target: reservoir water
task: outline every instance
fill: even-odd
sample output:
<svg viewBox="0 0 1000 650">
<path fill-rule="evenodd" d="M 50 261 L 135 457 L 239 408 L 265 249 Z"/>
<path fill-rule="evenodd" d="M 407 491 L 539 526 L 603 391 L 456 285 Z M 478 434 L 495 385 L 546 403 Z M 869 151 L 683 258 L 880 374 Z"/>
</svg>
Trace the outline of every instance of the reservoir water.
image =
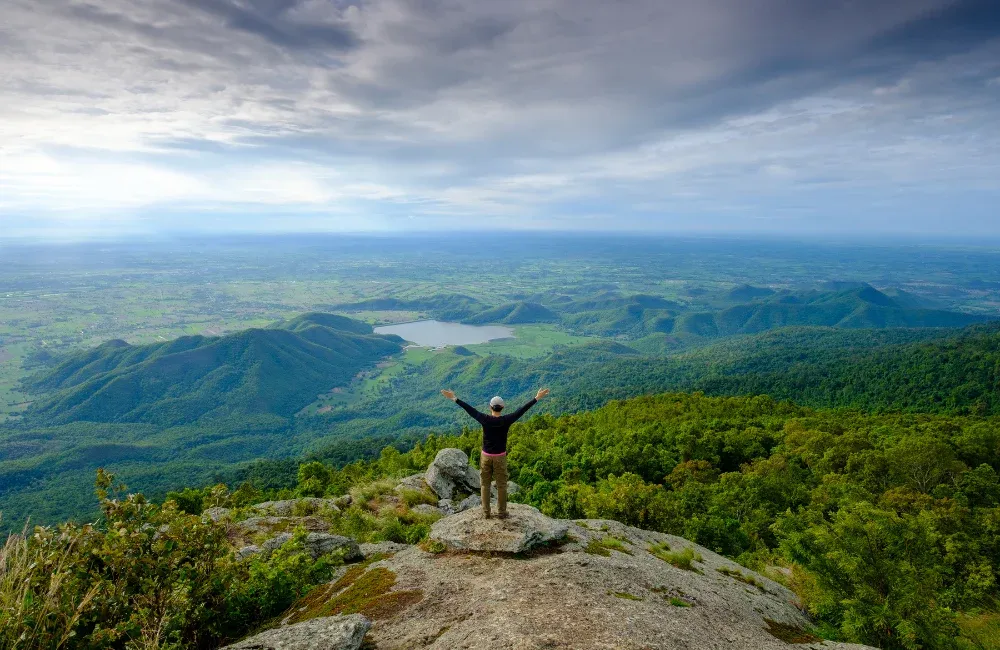
<svg viewBox="0 0 1000 650">
<path fill-rule="evenodd" d="M 477 326 L 433 320 L 419 321 L 376 327 L 374 331 L 379 334 L 394 334 L 420 346 L 437 347 L 448 345 L 465 345 L 483 343 L 497 339 L 513 337 L 513 330 L 508 327 L 491 325 L 485 326 Z"/>
</svg>

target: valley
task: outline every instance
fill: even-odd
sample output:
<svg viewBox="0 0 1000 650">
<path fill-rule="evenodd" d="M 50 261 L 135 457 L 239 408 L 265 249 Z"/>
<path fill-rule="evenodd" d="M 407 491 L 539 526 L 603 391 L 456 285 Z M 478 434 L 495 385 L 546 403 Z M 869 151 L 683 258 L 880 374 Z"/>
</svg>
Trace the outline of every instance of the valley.
<svg viewBox="0 0 1000 650">
<path fill-rule="evenodd" d="M 85 515 L 96 507 L 87 487 L 97 466 L 112 468 L 130 484 L 157 498 L 177 485 L 204 484 L 260 459 L 288 459 L 308 455 L 342 462 L 373 454 L 388 443 L 404 448 L 433 431 L 454 431 L 469 422 L 436 393 L 448 386 L 475 404 L 499 393 L 516 403 L 544 383 L 555 391 L 543 411 L 561 413 L 598 407 L 610 400 L 667 390 L 699 390 L 713 395 L 763 393 L 813 406 L 995 413 L 992 369 L 956 364 L 933 389 L 910 386 L 904 369 L 925 357 L 933 373 L 967 347 L 992 360 L 994 335 L 987 322 L 1000 313 L 1000 265 L 995 250 L 980 248 L 934 249 L 935 256 L 915 256 L 910 248 L 755 242 L 755 256 L 738 255 L 743 245 L 731 240 L 539 237 L 497 247 L 482 259 L 467 255 L 460 238 L 427 238 L 417 250 L 402 240 L 279 238 L 273 242 L 193 240 L 158 244 L 3 248 L 8 263 L 0 280 L 0 418 L 0 506 L 10 527 L 30 515 L 38 523 Z M 463 332 L 490 331 L 489 340 L 378 340 L 371 328 L 406 328 L 419 321 L 441 321 Z M 309 319 L 336 319 L 351 332 L 333 331 Z"/>
</svg>

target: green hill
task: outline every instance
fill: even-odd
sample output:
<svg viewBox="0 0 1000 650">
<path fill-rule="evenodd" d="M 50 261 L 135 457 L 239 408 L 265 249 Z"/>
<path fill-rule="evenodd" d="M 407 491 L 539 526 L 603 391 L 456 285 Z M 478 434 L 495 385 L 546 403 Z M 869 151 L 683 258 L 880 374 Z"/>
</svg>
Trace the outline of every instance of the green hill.
<svg viewBox="0 0 1000 650">
<path fill-rule="evenodd" d="M 588 366 L 563 379 L 571 408 L 588 408 L 605 403 L 609 399 L 668 390 L 694 390 L 716 395 L 744 395 L 763 394 L 812 406 L 857 408 L 869 411 L 914 411 L 967 414 L 1000 414 L 1000 323 L 990 323 L 959 330 L 901 329 L 848 330 L 833 328 L 791 328 L 731 339 L 685 353 L 661 359 L 635 359 Z"/>
<path fill-rule="evenodd" d="M 747 302 L 762 298 L 766 298 L 775 294 L 775 290 L 764 287 L 755 287 L 748 284 L 743 284 L 727 292 L 725 296 L 728 301 L 735 302 Z"/>
<path fill-rule="evenodd" d="M 510 303 L 486 310 L 464 320 L 464 322 L 472 324 L 483 324 L 490 323 L 513 324 L 544 323 L 559 321 L 559 316 L 541 304 L 530 302 L 520 302 L 516 303 Z"/>
<path fill-rule="evenodd" d="M 462 320 L 482 311 L 484 306 L 481 302 L 471 297 L 459 294 L 436 294 L 431 296 L 410 299 L 400 298 L 379 298 L 350 303 L 343 303 L 329 306 L 330 310 L 351 311 L 415 311 L 425 313 L 434 318 L 445 320 Z"/>
<path fill-rule="evenodd" d="M 59 424 L 77 421 L 104 422 L 144 422 L 169 427 L 199 421 L 251 415 L 291 416 L 319 393 L 347 383 L 358 371 L 401 349 L 398 337 L 374 335 L 370 326 L 347 318 L 325 314 L 307 314 L 267 329 L 252 329 L 220 337 L 191 336 L 160 344 L 133 346 L 116 340 L 70 357 L 50 371 L 30 381 L 28 387 L 35 392 L 54 391 L 34 405 L 27 417 L 28 421 Z"/>
<path fill-rule="evenodd" d="M 861 329 L 872 328 L 956 328 L 986 321 L 989 317 L 916 307 L 918 301 L 908 293 L 894 298 L 867 285 L 837 291 L 813 292 L 801 295 L 777 294 L 768 300 L 733 306 L 717 312 L 703 312 L 685 313 L 678 317 L 675 329 L 677 335 L 711 338 L 756 333 L 783 327 L 812 326 Z"/>
</svg>

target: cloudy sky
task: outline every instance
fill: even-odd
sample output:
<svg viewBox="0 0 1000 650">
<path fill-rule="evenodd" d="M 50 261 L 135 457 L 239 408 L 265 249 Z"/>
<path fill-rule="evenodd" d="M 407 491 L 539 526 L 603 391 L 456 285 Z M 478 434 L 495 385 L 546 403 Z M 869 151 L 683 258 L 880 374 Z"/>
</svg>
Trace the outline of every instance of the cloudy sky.
<svg viewBox="0 0 1000 650">
<path fill-rule="evenodd" d="M 0 235 L 59 235 L 190 231 L 566 229 L 795 233 L 922 233 L 1000 235 L 1000 2 L 993 0 L 228 0 L 0 0 Z"/>
</svg>

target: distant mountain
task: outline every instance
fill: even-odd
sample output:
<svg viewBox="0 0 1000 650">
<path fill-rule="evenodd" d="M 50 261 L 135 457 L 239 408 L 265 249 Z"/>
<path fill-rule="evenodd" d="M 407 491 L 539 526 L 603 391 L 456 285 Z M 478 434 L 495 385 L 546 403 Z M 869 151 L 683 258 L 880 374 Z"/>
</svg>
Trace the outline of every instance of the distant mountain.
<svg viewBox="0 0 1000 650">
<path fill-rule="evenodd" d="M 486 305 L 475 299 L 461 294 L 438 294 L 431 296 L 411 299 L 391 298 L 379 298 L 350 303 L 344 303 L 328 306 L 331 310 L 354 311 L 415 311 L 425 313 L 435 318 L 446 320 L 462 320 L 482 311 Z"/>
<path fill-rule="evenodd" d="M 899 327 L 919 328 L 932 327 L 962 327 L 989 320 L 989 317 L 918 307 L 919 301 L 909 294 L 892 297 L 865 283 L 836 291 L 811 292 L 803 295 L 776 294 L 769 300 L 730 307 L 719 312 L 705 312 L 685 313 L 678 317 L 675 334 L 702 337 L 716 337 L 756 333 L 783 327 L 800 326 L 818 326 L 848 328 L 876 328 Z"/>
<path fill-rule="evenodd" d="M 755 287 L 748 284 L 743 284 L 732 289 L 726 293 L 726 299 L 733 302 L 748 302 L 756 299 L 769 297 L 775 294 L 775 290 L 768 288 Z"/>
<path fill-rule="evenodd" d="M 320 393 L 348 383 L 357 372 L 385 356 L 401 351 L 401 338 L 373 334 L 371 326 L 348 318 L 327 314 L 307 314 L 266 329 L 251 329 L 219 337 L 190 336 L 159 344 L 136 346 L 113 340 L 91 350 L 74 355 L 27 383 L 33 392 L 54 392 L 36 402 L 28 416 L 31 421 L 59 424 L 78 421 L 101 422 L 142 422 L 166 426 L 249 415 L 291 416 Z"/>
<path fill-rule="evenodd" d="M 557 314 L 540 304 L 531 302 L 518 302 L 503 305 L 486 310 L 464 320 L 464 322 L 472 324 L 498 323 L 507 324 L 521 324 L 534 323 L 557 322 L 560 318 Z"/>
<path fill-rule="evenodd" d="M 648 309 L 637 304 L 633 304 L 612 309 L 589 311 L 564 316 L 563 322 L 572 329 L 586 334 L 600 336 L 624 336 L 635 338 L 658 332 L 669 333 L 674 329 L 674 312 L 663 309 Z"/>
<path fill-rule="evenodd" d="M 594 296 L 574 301 L 565 305 L 561 309 L 566 312 L 573 313 L 592 311 L 606 311 L 626 308 L 659 309 L 663 310 L 678 309 L 682 307 L 679 303 L 657 296 L 644 294 L 624 295 L 614 292 L 602 292 Z"/>
</svg>

